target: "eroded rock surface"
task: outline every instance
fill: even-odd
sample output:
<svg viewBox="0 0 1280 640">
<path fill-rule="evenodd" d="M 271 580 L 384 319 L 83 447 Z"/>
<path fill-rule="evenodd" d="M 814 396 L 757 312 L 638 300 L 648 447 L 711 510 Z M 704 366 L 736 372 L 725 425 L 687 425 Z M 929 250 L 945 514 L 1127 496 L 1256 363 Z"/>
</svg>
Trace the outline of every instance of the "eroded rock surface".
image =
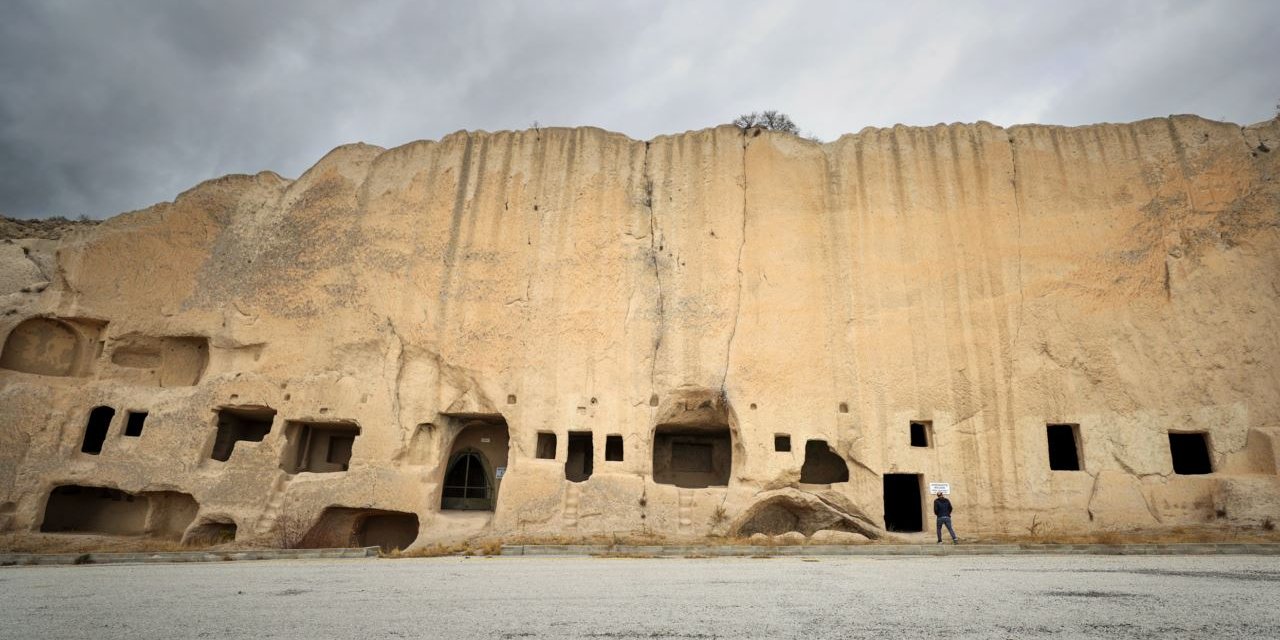
<svg viewBox="0 0 1280 640">
<path fill-rule="evenodd" d="M 591 128 L 457 134 L 389 149 L 360 144 L 337 148 L 295 181 L 269 173 L 212 179 L 167 202 L 53 239 L 16 239 L 0 247 L 0 527 L 16 532 L 60 525 L 177 537 L 248 540 L 358 538 L 393 548 L 416 534 L 417 545 L 481 536 L 574 537 L 627 534 L 673 538 L 834 531 L 875 538 L 893 529 L 933 528 L 923 486 L 949 481 L 961 533 L 1027 531 L 1034 521 L 1060 532 L 1265 524 L 1279 496 L 1276 441 L 1280 420 L 1280 155 L 1280 122 L 1244 126 L 1180 117 L 1084 127 L 961 125 L 868 129 L 824 145 L 777 133 L 723 127 L 641 141 Z M 105 503 L 140 496 L 186 496 L 172 519 L 135 506 L 117 521 L 70 517 L 68 488 Z"/>
</svg>

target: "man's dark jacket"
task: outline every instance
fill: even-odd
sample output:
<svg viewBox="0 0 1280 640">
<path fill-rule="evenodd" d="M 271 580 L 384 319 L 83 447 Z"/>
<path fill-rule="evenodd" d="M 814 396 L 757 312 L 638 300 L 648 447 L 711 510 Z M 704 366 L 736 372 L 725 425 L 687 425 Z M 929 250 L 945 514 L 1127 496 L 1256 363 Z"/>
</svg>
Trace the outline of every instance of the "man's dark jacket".
<svg viewBox="0 0 1280 640">
<path fill-rule="evenodd" d="M 945 497 L 935 498 L 933 505 L 935 516 L 940 517 L 950 517 L 952 512 L 952 506 L 949 500 Z"/>
</svg>

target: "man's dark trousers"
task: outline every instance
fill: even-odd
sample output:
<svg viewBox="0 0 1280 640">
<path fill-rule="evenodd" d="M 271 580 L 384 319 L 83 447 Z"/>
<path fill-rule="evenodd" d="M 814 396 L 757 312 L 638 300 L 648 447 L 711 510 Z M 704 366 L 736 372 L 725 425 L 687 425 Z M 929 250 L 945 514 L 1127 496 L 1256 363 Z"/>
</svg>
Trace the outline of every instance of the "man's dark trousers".
<svg viewBox="0 0 1280 640">
<path fill-rule="evenodd" d="M 952 526 L 952 518 L 949 516 L 940 516 L 936 518 L 937 526 L 937 539 L 940 543 L 942 539 L 941 537 L 942 527 L 945 525 L 954 543 L 957 539 L 956 535 Z"/>
</svg>

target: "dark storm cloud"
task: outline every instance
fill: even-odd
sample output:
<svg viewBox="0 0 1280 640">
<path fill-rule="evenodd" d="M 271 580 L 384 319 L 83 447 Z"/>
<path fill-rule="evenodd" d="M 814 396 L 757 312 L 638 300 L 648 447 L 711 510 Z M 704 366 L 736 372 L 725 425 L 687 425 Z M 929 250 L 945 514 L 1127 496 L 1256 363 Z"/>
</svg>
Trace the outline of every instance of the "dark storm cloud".
<svg viewBox="0 0 1280 640">
<path fill-rule="evenodd" d="M 1189 112 L 1246 123 L 1270 117 L 1280 96 L 1279 2 L 1072 2 L 906 3 L 802 2 L 308 2 L 0 1 L 0 211 L 12 215 L 107 215 L 164 200 L 210 176 L 271 169 L 293 178 L 337 144 L 361 140 L 387 147 L 460 129 L 524 128 L 531 124 L 600 126 L 641 138 L 718 124 L 753 108 L 786 110 L 806 129 L 826 139 L 869 126 L 984 120 L 1005 124 L 1033 121 L 1079 124 Z"/>
</svg>

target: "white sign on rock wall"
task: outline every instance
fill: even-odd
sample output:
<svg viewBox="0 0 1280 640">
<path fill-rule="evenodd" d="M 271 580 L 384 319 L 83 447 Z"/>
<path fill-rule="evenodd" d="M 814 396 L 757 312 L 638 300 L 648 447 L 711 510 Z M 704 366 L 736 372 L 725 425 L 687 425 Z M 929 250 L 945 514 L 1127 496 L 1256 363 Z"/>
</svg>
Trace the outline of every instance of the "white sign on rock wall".
<svg viewBox="0 0 1280 640">
<path fill-rule="evenodd" d="M 936 482 L 934 483 L 929 483 L 929 495 L 935 495 L 940 492 L 946 495 L 950 495 L 950 487 L 949 483 Z"/>
</svg>

